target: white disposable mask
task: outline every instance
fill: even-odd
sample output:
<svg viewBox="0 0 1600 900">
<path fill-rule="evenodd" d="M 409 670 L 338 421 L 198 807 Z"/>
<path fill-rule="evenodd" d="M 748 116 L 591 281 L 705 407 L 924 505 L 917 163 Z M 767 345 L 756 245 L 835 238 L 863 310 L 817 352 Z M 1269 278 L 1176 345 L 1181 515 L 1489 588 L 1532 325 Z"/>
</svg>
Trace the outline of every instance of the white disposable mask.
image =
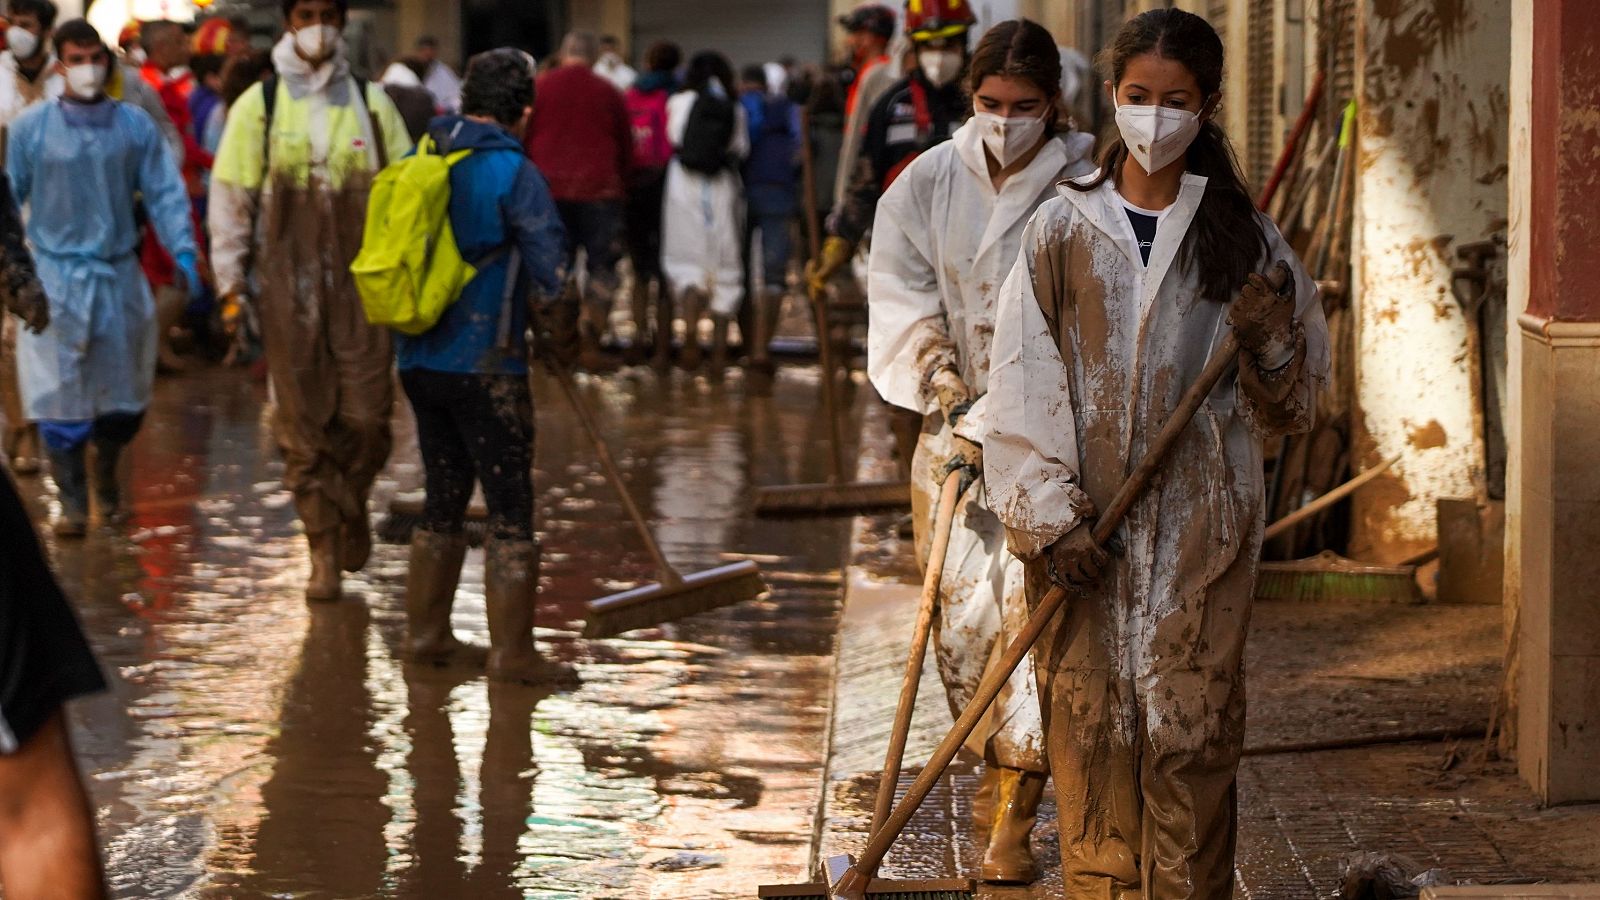
<svg viewBox="0 0 1600 900">
<path fill-rule="evenodd" d="M 937 50 L 930 49 L 918 51 L 919 65 L 926 79 L 935 87 L 943 87 L 955 81 L 960 75 L 965 63 L 964 55 L 958 50 Z"/>
<path fill-rule="evenodd" d="M 1027 117 L 1008 118 L 984 111 L 975 111 L 975 120 L 984 144 L 1003 169 L 1008 167 L 1037 145 L 1044 132 L 1046 123 L 1044 118 L 1031 116 Z"/>
<path fill-rule="evenodd" d="M 332 58 L 336 52 L 340 34 L 339 30 L 329 25 L 316 25 L 301 28 L 294 32 L 294 43 L 299 54 L 309 62 L 320 63 Z"/>
<path fill-rule="evenodd" d="M 38 50 L 40 43 L 39 38 L 30 31 L 19 26 L 11 25 L 5 32 L 6 43 L 16 59 L 23 60 L 31 59 Z"/>
<path fill-rule="evenodd" d="M 1196 113 L 1185 110 L 1149 105 L 1118 105 L 1115 118 L 1121 135 L 1129 151 L 1148 174 L 1161 170 L 1182 157 L 1199 132 L 1201 123 Z"/>
<path fill-rule="evenodd" d="M 106 80 L 107 66 L 98 64 L 83 64 L 66 67 L 65 76 L 66 89 L 72 96 L 82 100 L 91 100 L 98 96 Z"/>
</svg>

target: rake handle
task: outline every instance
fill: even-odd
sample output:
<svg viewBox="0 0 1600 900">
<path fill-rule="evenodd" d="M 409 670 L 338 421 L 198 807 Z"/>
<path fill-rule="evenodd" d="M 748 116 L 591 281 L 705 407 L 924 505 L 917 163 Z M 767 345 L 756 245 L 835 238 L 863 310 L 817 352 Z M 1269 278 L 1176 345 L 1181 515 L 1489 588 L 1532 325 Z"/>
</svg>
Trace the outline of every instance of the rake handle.
<svg viewBox="0 0 1600 900">
<path fill-rule="evenodd" d="M 658 570 L 662 584 L 671 587 L 682 583 L 682 577 L 667 560 L 642 513 L 633 499 L 622 478 L 621 473 L 593 417 L 592 412 L 577 390 L 569 370 L 557 360 L 551 358 L 547 363 L 594 446 L 607 479 L 618 494 L 629 517 L 636 527 Z"/>
<path fill-rule="evenodd" d="M 938 592 L 942 579 L 956 506 L 962 493 L 961 478 L 951 472 L 944 484 L 911 646 L 908 654 L 905 673 L 875 805 L 871 833 L 877 833 L 888 819 L 892 809 L 919 687 L 934 616 L 938 606 Z"/>
<path fill-rule="evenodd" d="M 833 897 L 845 900 L 863 899 L 872 874 L 876 871 L 893 845 L 1002 690 L 1069 596 L 1063 587 L 1051 587 L 996 666 L 985 675 L 975 695 L 884 824 L 873 835 L 860 860 L 833 886 Z M 1236 363 L 1241 349 L 1232 331 L 1213 354 L 1198 380 L 1188 390 L 1137 466 L 1132 470 L 1092 529 L 1096 543 L 1103 546 L 1118 528 L 1134 502 L 1157 473 L 1167 455 L 1214 388 Z"/>
<path fill-rule="evenodd" d="M 842 425 L 840 421 L 835 379 L 835 366 L 826 294 L 813 293 L 810 298 L 812 303 L 818 344 L 824 411 L 828 423 L 830 443 L 830 482 L 834 484 L 844 483 L 843 446 Z"/>
</svg>

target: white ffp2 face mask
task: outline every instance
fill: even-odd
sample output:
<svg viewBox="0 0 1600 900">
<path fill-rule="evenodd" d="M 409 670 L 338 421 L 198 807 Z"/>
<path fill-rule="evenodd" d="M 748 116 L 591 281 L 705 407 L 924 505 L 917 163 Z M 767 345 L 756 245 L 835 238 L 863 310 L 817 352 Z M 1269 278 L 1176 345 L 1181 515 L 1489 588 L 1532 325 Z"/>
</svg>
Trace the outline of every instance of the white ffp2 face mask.
<svg viewBox="0 0 1600 900">
<path fill-rule="evenodd" d="M 39 38 L 30 31 L 17 25 L 12 25 L 6 29 L 5 36 L 7 46 L 12 52 L 14 57 L 19 60 L 31 59 L 38 50 L 40 43 Z"/>
<path fill-rule="evenodd" d="M 943 87 L 955 81 L 960 75 L 965 63 L 964 54 L 958 50 L 938 50 L 928 49 L 917 52 L 919 65 L 926 79 L 936 87 Z"/>
<path fill-rule="evenodd" d="M 66 89 L 74 97 L 81 100 L 91 100 L 98 96 L 104 85 L 108 71 L 106 65 L 96 64 L 83 64 L 66 67 L 65 76 Z"/>
<path fill-rule="evenodd" d="M 1158 172 L 1182 157 L 1199 132 L 1201 124 L 1198 114 L 1190 111 L 1150 105 L 1119 105 L 1116 109 L 1116 121 L 1121 135 L 1129 151 L 1147 173 Z"/>
<path fill-rule="evenodd" d="M 340 36 L 339 30 L 329 25 L 316 25 L 301 28 L 294 32 L 294 43 L 299 54 L 309 62 L 320 63 L 334 57 Z"/>
<path fill-rule="evenodd" d="M 1008 167 L 1035 147 L 1044 133 L 1046 123 L 1043 117 L 1026 117 L 1008 118 L 984 111 L 975 111 L 974 118 L 984 144 L 1003 169 Z"/>
</svg>

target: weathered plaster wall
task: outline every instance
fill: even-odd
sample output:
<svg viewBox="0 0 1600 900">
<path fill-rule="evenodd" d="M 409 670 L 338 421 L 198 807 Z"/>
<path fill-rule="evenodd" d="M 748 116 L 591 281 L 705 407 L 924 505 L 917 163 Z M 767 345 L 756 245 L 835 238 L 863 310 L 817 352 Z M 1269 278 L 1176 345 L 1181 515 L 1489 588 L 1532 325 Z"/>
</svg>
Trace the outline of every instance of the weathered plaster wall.
<svg viewBox="0 0 1600 900">
<path fill-rule="evenodd" d="M 1402 465 L 1356 496 L 1352 552 L 1363 558 L 1397 561 L 1435 543 L 1436 498 L 1473 496 L 1474 439 L 1470 384 L 1465 359 L 1467 329 L 1449 285 L 1457 244 L 1484 239 L 1505 224 L 1510 0 L 1363 0 L 1358 25 L 1360 111 L 1354 285 L 1357 314 L 1358 460 L 1365 467 L 1398 455 Z"/>
</svg>

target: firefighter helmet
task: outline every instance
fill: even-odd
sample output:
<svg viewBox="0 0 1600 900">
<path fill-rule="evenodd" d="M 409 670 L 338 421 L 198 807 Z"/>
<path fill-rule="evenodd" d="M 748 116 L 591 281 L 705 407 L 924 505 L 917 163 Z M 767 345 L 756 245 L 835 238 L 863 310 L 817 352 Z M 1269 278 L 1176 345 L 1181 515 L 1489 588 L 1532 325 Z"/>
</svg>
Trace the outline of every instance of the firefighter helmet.
<svg viewBox="0 0 1600 900">
<path fill-rule="evenodd" d="M 227 18 L 215 17 L 205 20 L 196 30 L 192 39 L 193 52 L 197 55 L 226 55 L 229 43 L 234 28 Z"/>
<path fill-rule="evenodd" d="M 913 41 L 922 42 L 962 37 L 978 20 L 966 0 L 906 0 L 906 32 Z"/>
</svg>

